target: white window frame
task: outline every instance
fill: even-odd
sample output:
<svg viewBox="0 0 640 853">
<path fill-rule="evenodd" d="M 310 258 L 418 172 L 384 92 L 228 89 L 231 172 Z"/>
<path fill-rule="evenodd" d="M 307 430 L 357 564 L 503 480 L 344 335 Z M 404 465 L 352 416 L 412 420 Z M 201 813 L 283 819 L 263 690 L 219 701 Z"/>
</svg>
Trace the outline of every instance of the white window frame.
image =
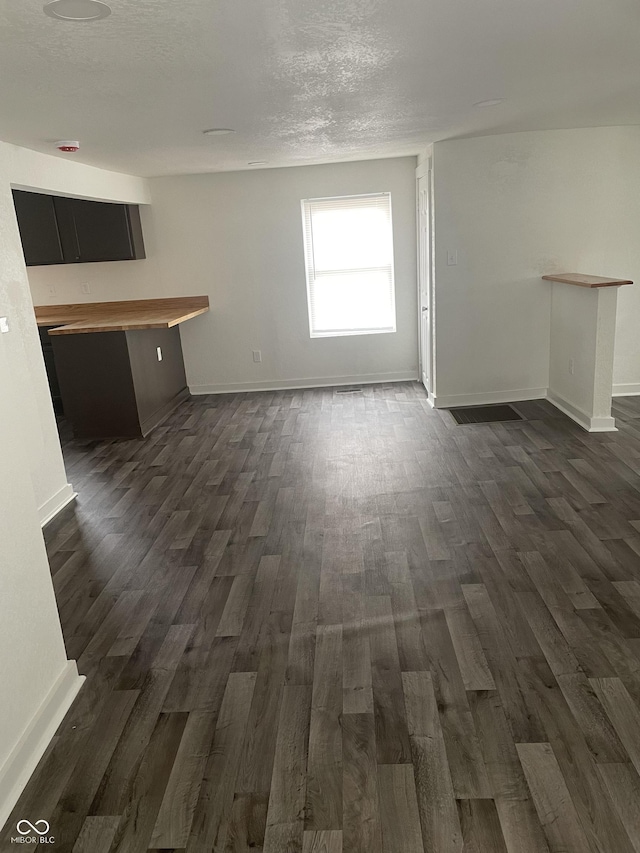
<svg viewBox="0 0 640 853">
<path fill-rule="evenodd" d="M 391 334 L 396 332 L 397 323 L 395 289 L 395 259 L 393 235 L 392 201 L 390 192 L 373 193 L 305 199 L 301 201 L 303 232 L 303 239 L 306 277 L 309 329 L 311 338 L 321 338 L 378 334 Z M 390 282 L 391 304 L 393 323 L 387 327 L 375 328 L 324 330 L 318 331 L 314 329 L 312 305 L 313 301 L 312 293 L 316 274 L 313 255 L 313 232 L 311 222 L 313 203 L 341 202 L 368 198 L 373 199 L 388 198 L 388 210 L 391 245 Z M 365 267 L 362 271 L 388 270 L 386 265 L 382 267 Z M 336 273 L 352 271 L 357 271 L 353 269 L 335 270 Z"/>
</svg>

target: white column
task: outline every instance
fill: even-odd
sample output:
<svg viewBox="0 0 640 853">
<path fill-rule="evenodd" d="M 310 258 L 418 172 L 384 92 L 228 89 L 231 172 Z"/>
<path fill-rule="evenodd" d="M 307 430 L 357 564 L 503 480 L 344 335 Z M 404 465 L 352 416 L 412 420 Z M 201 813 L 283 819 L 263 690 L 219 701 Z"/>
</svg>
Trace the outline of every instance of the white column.
<svg viewBox="0 0 640 853">
<path fill-rule="evenodd" d="M 615 421 L 611 414 L 613 378 L 613 365 L 618 287 L 614 286 L 589 288 L 553 281 L 551 306 L 550 369 L 548 399 L 558 408 L 590 432 L 616 431 Z"/>
</svg>

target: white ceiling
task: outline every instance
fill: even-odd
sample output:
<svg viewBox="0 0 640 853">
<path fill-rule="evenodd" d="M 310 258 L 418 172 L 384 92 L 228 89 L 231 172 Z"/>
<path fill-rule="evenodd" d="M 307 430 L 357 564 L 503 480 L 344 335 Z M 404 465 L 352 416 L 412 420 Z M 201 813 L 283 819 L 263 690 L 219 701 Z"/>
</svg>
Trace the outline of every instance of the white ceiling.
<svg viewBox="0 0 640 853">
<path fill-rule="evenodd" d="M 250 160 L 266 160 L 274 166 L 415 154 L 428 142 L 456 136 L 520 130 L 640 123 L 640 5 L 637 0 L 109 0 L 113 14 L 96 23 L 66 23 L 43 15 L 42 0 L 0 0 L 0 139 L 51 153 L 55 139 L 81 139 L 80 161 L 144 176 L 243 169 Z M 204 138 L 201 130 L 216 126 L 236 128 L 234 136 Z M 507 99 L 499 106 L 479 110 L 473 103 L 499 97 Z"/>
</svg>

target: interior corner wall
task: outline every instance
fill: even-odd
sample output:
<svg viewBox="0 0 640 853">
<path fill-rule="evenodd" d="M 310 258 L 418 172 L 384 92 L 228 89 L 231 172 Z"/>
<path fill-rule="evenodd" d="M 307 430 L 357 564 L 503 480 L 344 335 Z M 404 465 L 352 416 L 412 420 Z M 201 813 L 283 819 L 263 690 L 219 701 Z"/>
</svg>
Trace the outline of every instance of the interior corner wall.
<svg viewBox="0 0 640 853">
<path fill-rule="evenodd" d="M 149 200 L 146 183 L 142 179 L 99 169 L 0 142 L 0 222 L 2 226 L 2 271 L 0 275 L 0 315 L 9 317 L 11 331 L 8 336 L 11 345 L 8 349 L 14 377 L 20 388 L 20 408 L 22 415 L 22 428 L 28 448 L 28 456 L 36 502 L 42 524 L 74 495 L 66 477 L 33 309 L 33 304 L 11 194 L 11 187 L 19 187 L 47 192 L 117 201 L 145 202 Z"/>
<path fill-rule="evenodd" d="M 151 205 L 141 213 L 148 260 L 136 262 L 29 268 L 33 296 L 42 303 L 208 294 L 212 311 L 180 326 L 188 382 L 192 392 L 199 393 L 416 378 L 418 374 L 415 209 L 415 157 L 322 165 L 150 179 Z M 309 333 L 301 209 L 301 199 L 371 193 L 391 191 L 394 239 L 397 333 L 311 339 Z M 261 350 L 262 363 L 253 363 L 252 350 Z M 88 281 L 92 294 L 82 295 L 80 285 Z M 55 298 L 48 293 L 51 284 L 56 288 Z"/>
<path fill-rule="evenodd" d="M 438 400 L 449 404 L 523 399 L 544 394 L 549 384 L 551 287 L 540 276 L 554 272 L 578 272 L 636 279 L 637 286 L 622 289 L 619 304 L 614 383 L 640 383 L 640 336 L 636 335 L 640 308 L 640 205 L 636 190 L 640 176 L 640 128 L 591 128 L 574 130 L 539 131 L 439 142 L 434 145 L 435 269 L 437 331 L 436 342 Z M 448 264 L 449 253 L 457 253 L 457 265 Z"/>
<path fill-rule="evenodd" d="M 75 663 L 67 660 L 41 529 L 43 508 L 50 507 L 69 490 L 48 388 L 11 193 L 12 184 L 82 195 L 110 195 L 111 191 L 144 199 L 144 185 L 139 181 L 0 143 L 0 316 L 8 318 L 10 332 L 0 335 L 0 391 L 3 399 L 0 421 L 0 664 L 0 823 L 2 825 L 81 684 Z"/>
<path fill-rule="evenodd" d="M 2 392 L 2 416 L 0 420 L 0 635 L 2 690 L 0 694 L 0 827 L 4 824 L 20 793 L 81 684 L 75 664 L 67 659 L 29 471 L 27 438 L 23 428 L 23 391 L 13 374 L 14 361 L 9 333 L 0 336 L 0 388 Z"/>
<path fill-rule="evenodd" d="M 617 261 L 612 274 L 635 281 L 632 286 L 623 286 L 618 289 L 616 330 L 613 377 L 613 394 L 640 394 L 640 335 L 638 330 L 640 321 L 640 195 L 640 127 L 620 128 L 606 156 L 611 159 L 611 181 L 615 189 L 614 201 L 607 212 L 603 211 L 603 224 L 606 229 L 607 239 L 615 248 Z"/>
</svg>

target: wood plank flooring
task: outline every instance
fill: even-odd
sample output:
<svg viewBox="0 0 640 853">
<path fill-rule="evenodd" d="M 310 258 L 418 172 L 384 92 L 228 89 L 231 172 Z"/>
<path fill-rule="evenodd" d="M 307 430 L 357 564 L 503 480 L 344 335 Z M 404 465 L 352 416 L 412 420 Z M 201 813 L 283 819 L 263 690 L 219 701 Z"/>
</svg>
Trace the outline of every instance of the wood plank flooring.
<svg viewBox="0 0 640 853">
<path fill-rule="evenodd" d="M 616 402 L 619 433 L 590 436 L 545 402 L 515 404 L 524 421 L 457 426 L 448 412 L 431 410 L 417 383 L 369 386 L 360 394 L 341 395 L 330 389 L 193 398 L 143 442 L 64 442 L 70 479 L 80 494 L 79 503 L 47 531 L 47 546 L 68 652 L 88 678 L 0 837 L 1 850 L 16 850 L 10 842 L 18 819 L 49 820 L 57 851 L 73 853 L 160 853 L 640 853 L 640 397 Z"/>
</svg>

